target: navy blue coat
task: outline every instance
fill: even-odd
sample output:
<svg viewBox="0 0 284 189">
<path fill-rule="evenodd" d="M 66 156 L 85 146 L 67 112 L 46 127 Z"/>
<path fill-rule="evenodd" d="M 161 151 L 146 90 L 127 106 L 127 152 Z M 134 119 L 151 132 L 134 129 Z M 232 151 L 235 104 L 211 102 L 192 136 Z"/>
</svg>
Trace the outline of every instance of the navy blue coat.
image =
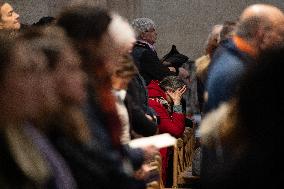
<svg viewBox="0 0 284 189">
<path fill-rule="evenodd" d="M 208 92 L 208 100 L 205 104 L 204 109 L 205 113 L 218 107 L 222 102 L 226 102 L 234 96 L 238 87 L 240 80 L 247 69 L 247 68 L 253 61 L 252 57 L 245 53 L 240 51 L 236 46 L 231 39 L 222 42 L 215 52 L 212 58 L 210 66 L 209 66 L 207 82 L 204 90 Z"/>
</svg>

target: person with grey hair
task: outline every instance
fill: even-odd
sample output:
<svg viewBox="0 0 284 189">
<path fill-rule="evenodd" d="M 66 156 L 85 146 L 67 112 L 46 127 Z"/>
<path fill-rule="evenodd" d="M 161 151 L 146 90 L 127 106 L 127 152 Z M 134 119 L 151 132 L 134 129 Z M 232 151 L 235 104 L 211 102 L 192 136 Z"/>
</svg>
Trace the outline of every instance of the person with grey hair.
<svg viewBox="0 0 284 189">
<path fill-rule="evenodd" d="M 143 33 L 144 33 L 151 30 L 156 30 L 156 26 L 154 22 L 152 22 L 154 21 L 148 18 L 139 18 L 135 19 L 132 23 L 133 27 L 134 27 L 137 39 L 142 39 L 143 41 Z M 154 42 L 155 44 L 155 41 Z"/>
<path fill-rule="evenodd" d="M 205 99 L 204 114 L 218 107 L 221 103 L 229 100 L 234 96 L 240 80 L 247 69 L 247 68 L 251 66 L 263 51 L 282 43 L 284 38 L 283 34 L 284 32 L 284 13 L 279 9 L 271 5 L 259 4 L 255 4 L 246 8 L 241 15 L 238 23 L 236 27 L 236 32 L 231 39 L 225 41 L 218 47 L 213 56 L 209 68 L 207 82 L 205 88 L 208 94 Z"/>
<path fill-rule="evenodd" d="M 169 76 L 164 78 L 161 82 L 153 81 L 148 85 L 149 98 L 148 103 L 149 101 L 149 106 L 153 108 L 156 112 L 158 117 L 159 117 L 159 121 L 158 125 L 159 133 L 168 133 L 177 138 L 181 137 L 185 129 L 185 115 L 182 110 L 181 99 L 183 95 L 186 91 L 186 86 L 182 79 L 176 76 Z M 171 167 L 172 163 L 168 163 L 172 157 L 172 149 L 164 148 L 160 150 L 162 161 L 162 179 L 166 187 L 172 186 L 172 174 Z"/>
<path fill-rule="evenodd" d="M 169 75 L 174 75 L 175 73 L 170 71 L 168 68 L 161 63 L 153 45 L 156 41 L 157 36 L 156 27 L 155 23 L 151 19 L 147 18 L 136 18 L 132 23 L 133 28 L 134 28 L 137 40 L 133 48 L 132 52 L 133 60 L 137 67 L 139 72 L 135 76 L 130 82 L 128 86 L 127 95 L 136 100 L 137 105 L 145 112 L 145 114 L 149 115 L 153 121 L 157 121 L 155 113 L 153 109 L 149 107 L 148 102 L 148 93 L 146 87 L 150 82 L 152 80 L 157 80 L 161 81 L 165 77 Z"/>
<path fill-rule="evenodd" d="M 155 44 L 157 37 L 156 26 L 154 22 L 150 19 L 148 18 L 138 18 L 133 20 L 132 25 L 135 30 L 136 34 L 137 41 L 135 45 L 134 46 L 132 54 L 133 54 L 134 60 L 138 68 L 141 75 L 144 79 L 146 81 L 146 85 L 148 85 L 149 84 L 151 80 L 157 80 L 161 81 L 165 76 L 172 75 L 176 74 L 172 72 L 168 68 L 161 63 L 155 50 L 154 44 Z"/>
</svg>

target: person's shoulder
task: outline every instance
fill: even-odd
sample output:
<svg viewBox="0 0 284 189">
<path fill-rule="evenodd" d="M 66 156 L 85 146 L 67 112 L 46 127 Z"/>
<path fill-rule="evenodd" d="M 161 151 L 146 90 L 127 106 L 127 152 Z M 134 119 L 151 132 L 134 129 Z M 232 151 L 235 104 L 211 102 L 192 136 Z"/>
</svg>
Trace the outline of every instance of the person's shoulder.
<svg viewBox="0 0 284 189">
<path fill-rule="evenodd" d="M 244 63 L 240 57 L 236 54 L 232 53 L 229 49 L 220 49 L 220 51 L 215 53 L 219 53 L 214 55 L 211 61 L 210 70 L 228 70 L 242 69 L 243 67 L 243 63 Z"/>
<path fill-rule="evenodd" d="M 136 41 L 134 45 L 134 49 L 150 49 L 149 45 L 140 41 Z"/>
<path fill-rule="evenodd" d="M 147 44 L 140 42 L 136 42 L 134 45 L 132 52 L 133 55 L 136 56 L 140 56 L 146 52 L 147 54 L 151 53 L 151 49 L 150 48 Z"/>
<path fill-rule="evenodd" d="M 141 41 L 136 41 L 135 44 L 135 46 L 142 47 L 146 47 L 149 46 L 145 43 Z"/>
</svg>

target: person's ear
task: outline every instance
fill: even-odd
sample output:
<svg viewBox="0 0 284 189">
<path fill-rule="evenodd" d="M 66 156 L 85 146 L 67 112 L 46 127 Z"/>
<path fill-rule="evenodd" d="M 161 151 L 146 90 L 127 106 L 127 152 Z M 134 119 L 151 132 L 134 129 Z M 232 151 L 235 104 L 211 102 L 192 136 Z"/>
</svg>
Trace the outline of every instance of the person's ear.
<svg viewBox="0 0 284 189">
<path fill-rule="evenodd" d="M 145 36 L 146 32 L 142 32 L 141 37 L 141 39 L 145 40 Z"/>
<path fill-rule="evenodd" d="M 265 28 L 264 27 L 260 27 L 257 31 L 255 37 L 258 43 L 259 48 L 258 46 L 258 48 L 262 49 L 265 48 L 267 41 L 267 39 L 269 32 L 265 31 Z"/>
</svg>

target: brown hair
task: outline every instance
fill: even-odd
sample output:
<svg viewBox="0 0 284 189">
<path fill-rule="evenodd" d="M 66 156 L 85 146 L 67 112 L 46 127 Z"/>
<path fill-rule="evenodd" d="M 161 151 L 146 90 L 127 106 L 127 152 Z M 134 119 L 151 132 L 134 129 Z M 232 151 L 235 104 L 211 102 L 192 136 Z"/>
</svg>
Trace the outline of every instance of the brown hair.
<svg viewBox="0 0 284 189">
<path fill-rule="evenodd" d="M 79 5 L 78 7 L 74 7 L 63 12 L 58 19 L 58 25 L 64 28 L 68 35 L 74 41 L 83 61 L 83 68 L 88 75 L 88 79 L 92 94 L 91 98 L 96 105 L 96 107 L 100 112 L 98 115 L 101 119 L 106 127 L 111 137 L 114 146 L 120 148 L 121 145 L 120 140 L 121 127 L 119 118 L 116 110 L 114 97 L 111 93 L 111 88 L 112 88 L 110 75 L 108 71 L 106 63 L 103 57 L 99 55 L 100 47 L 103 37 L 108 31 L 108 27 L 111 21 L 111 17 L 108 11 L 101 8 L 90 6 Z"/>
<path fill-rule="evenodd" d="M 14 38 L 10 37 L 10 31 L 6 30 L 1 31 L 0 29 L 0 32 L 0 68 L 0 84 L 1 84 L 5 74 L 7 68 L 11 62 L 11 60 L 12 52 L 11 52 L 14 45 Z"/>
<path fill-rule="evenodd" d="M 42 51 L 45 56 L 47 60 L 47 66 L 50 72 L 54 71 L 59 64 L 62 64 L 60 57 L 63 55 L 64 49 L 69 48 L 73 51 L 72 54 L 76 57 L 76 53 L 67 39 L 63 30 L 58 27 L 51 26 L 47 27 L 32 28 L 24 32 L 20 37 L 20 39 L 28 40 L 37 48 Z M 49 128 L 44 127 L 43 129 L 48 129 L 45 131 L 49 132 L 58 131 L 63 134 L 74 140 L 78 141 L 82 143 L 88 143 L 91 139 L 91 135 L 90 130 L 87 124 L 85 116 L 82 112 L 78 106 L 67 100 L 63 96 L 60 100 L 61 107 L 60 112 L 56 112 L 55 118 L 54 116 L 51 124 L 54 123 L 55 127 Z"/>
<path fill-rule="evenodd" d="M 221 25 L 217 25 L 213 26 L 212 30 L 209 35 L 207 41 L 206 50 L 206 54 L 209 54 L 210 58 L 211 57 L 218 46 L 220 41 L 220 33 L 222 29 L 223 26 Z"/>
<path fill-rule="evenodd" d="M 133 77 L 138 73 L 138 69 L 137 68 L 133 62 L 132 57 L 129 56 L 131 55 L 125 55 L 122 61 L 114 65 L 114 69 L 113 74 L 118 77 L 123 78 L 127 78 L 131 79 Z"/>
<path fill-rule="evenodd" d="M 220 41 L 222 41 L 226 39 L 231 37 L 233 35 L 234 31 L 236 28 L 237 22 L 231 21 L 225 21 L 223 25 L 223 27 L 220 33 Z"/>
</svg>

